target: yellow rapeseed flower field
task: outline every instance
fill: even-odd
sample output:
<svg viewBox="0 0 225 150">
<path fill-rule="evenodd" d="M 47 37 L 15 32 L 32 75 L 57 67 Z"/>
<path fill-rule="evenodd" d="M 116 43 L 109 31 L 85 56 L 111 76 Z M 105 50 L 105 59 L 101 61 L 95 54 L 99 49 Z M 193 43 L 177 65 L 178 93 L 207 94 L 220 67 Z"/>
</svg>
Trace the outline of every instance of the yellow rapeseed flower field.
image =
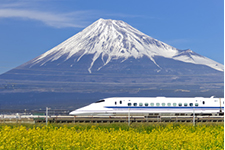
<svg viewBox="0 0 225 150">
<path fill-rule="evenodd" d="M 126 150 L 133 149 L 145 150 L 171 149 L 177 150 L 186 149 L 197 150 L 202 149 L 217 150 L 224 149 L 224 125 L 202 125 L 194 126 L 182 124 L 175 125 L 173 124 L 168 124 L 166 125 L 145 125 L 137 127 L 109 127 L 98 125 L 64 125 L 32 126 L 32 127 L 20 125 L 15 126 L 3 125 L 0 126 L 0 150 L 10 149 L 11 150 L 59 150 L 80 150 L 84 149 L 97 150 L 107 150 L 122 149 Z"/>
</svg>

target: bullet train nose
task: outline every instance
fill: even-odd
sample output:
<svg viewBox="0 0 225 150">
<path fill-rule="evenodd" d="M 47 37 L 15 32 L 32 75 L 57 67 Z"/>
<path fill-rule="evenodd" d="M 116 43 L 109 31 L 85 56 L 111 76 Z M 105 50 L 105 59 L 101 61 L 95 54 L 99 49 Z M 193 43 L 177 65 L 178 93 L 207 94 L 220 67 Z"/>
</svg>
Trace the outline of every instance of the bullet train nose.
<svg viewBox="0 0 225 150">
<path fill-rule="evenodd" d="M 73 111 L 68 114 L 70 115 L 78 115 L 80 113 L 75 112 L 77 111 Z"/>
<path fill-rule="evenodd" d="M 106 108 L 104 108 L 104 107 L 100 105 L 100 107 L 98 104 L 94 103 L 89 105 L 88 105 L 84 107 L 82 107 L 73 111 L 69 113 L 69 115 L 80 116 L 87 116 L 98 115 L 103 113 L 103 114 L 110 109 Z"/>
<path fill-rule="evenodd" d="M 77 110 L 70 112 L 69 115 L 84 115 L 85 113 L 85 112 Z"/>
</svg>

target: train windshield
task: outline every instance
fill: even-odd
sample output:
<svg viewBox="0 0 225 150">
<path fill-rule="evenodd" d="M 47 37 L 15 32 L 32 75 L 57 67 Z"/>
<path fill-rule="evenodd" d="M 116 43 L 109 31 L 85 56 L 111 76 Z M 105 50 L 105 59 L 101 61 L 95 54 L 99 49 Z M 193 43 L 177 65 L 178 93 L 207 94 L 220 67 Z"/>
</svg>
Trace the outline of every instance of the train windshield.
<svg viewBox="0 0 225 150">
<path fill-rule="evenodd" d="M 106 102 L 104 101 L 106 100 L 100 100 L 96 102 L 94 103 L 97 103 Z"/>
</svg>

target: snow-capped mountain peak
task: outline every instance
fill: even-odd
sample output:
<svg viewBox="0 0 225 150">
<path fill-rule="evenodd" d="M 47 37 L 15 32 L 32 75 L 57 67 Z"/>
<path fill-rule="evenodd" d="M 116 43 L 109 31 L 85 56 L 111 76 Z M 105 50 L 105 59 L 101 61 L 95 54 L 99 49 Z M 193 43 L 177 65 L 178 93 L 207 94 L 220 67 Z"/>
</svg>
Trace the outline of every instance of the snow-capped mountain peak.
<svg viewBox="0 0 225 150">
<path fill-rule="evenodd" d="M 62 43 L 43 54 L 37 58 L 33 60 L 33 63 L 43 65 L 48 62 L 51 62 L 57 60 L 63 56 L 66 56 L 65 61 L 78 55 L 80 56 L 76 59 L 76 63 L 85 55 L 92 54 L 93 56 L 92 61 L 88 70 L 91 74 L 92 67 L 100 56 L 104 64 L 99 69 L 104 66 L 108 64 L 112 59 L 117 59 L 122 58 L 124 61 L 131 57 L 138 59 L 147 56 L 159 69 L 160 67 L 155 60 L 153 56 L 161 56 L 166 58 L 170 58 L 181 61 L 189 63 L 206 65 L 219 71 L 223 71 L 223 65 L 220 64 L 212 60 L 199 55 L 195 53 L 190 50 L 182 51 L 175 48 L 167 44 L 157 40 L 139 31 L 126 23 L 122 21 L 107 19 L 109 20 L 100 19 L 95 22 L 83 30 Z"/>
</svg>

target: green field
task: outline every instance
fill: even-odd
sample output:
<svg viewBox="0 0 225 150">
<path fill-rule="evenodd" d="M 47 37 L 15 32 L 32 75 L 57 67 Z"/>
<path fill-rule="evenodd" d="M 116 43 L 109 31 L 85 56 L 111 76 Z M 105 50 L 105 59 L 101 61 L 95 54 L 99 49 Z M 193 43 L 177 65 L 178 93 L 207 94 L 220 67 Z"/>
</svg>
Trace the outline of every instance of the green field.
<svg viewBox="0 0 225 150">
<path fill-rule="evenodd" d="M 200 123 L 195 126 L 191 124 L 174 123 L 166 124 L 165 123 L 157 124 L 143 123 L 131 124 L 130 128 L 127 124 L 120 123 L 116 124 L 50 124 L 46 127 L 44 124 L 28 125 L 10 124 L 12 125 L 0 125 L 0 149 L 27 149 L 34 150 L 32 149 L 45 150 L 50 149 L 54 150 L 67 149 L 72 149 L 76 150 L 85 149 L 103 149 L 101 150 L 110 149 L 141 149 L 139 150 L 148 149 L 178 149 L 176 150 L 185 149 L 192 149 L 196 150 L 201 149 L 224 149 L 224 124 L 220 123 L 206 124 Z"/>
</svg>

